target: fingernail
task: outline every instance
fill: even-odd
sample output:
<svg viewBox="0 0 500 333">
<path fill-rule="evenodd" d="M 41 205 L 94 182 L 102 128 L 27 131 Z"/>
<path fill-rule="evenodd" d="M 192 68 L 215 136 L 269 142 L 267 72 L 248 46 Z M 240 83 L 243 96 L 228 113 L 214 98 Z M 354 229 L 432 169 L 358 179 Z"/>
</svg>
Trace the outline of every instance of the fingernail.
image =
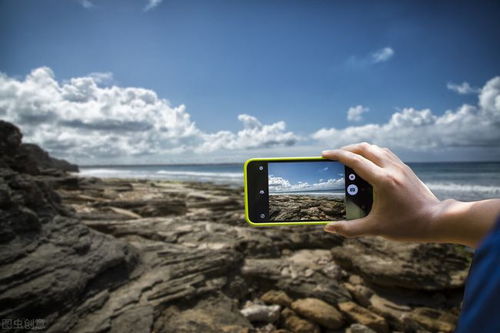
<svg viewBox="0 0 500 333">
<path fill-rule="evenodd" d="M 323 152 L 322 150 L 322 155 L 323 155 L 327 154 L 331 152 L 331 150 L 324 150 Z"/>
</svg>

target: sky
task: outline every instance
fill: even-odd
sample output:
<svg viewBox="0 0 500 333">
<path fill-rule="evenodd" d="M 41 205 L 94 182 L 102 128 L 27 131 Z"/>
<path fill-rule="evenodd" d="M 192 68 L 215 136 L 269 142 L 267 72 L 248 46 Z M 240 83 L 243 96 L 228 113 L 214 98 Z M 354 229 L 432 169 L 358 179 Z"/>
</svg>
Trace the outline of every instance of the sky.
<svg viewBox="0 0 500 333">
<path fill-rule="evenodd" d="M 268 163 L 268 175 L 269 193 L 307 191 L 334 190 L 344 190 L 344 166 L 340 163 L 329 161 L 331 162 L 272 162 Z"/>
<path fill-rule="evenodd" d="M 324 149 L 365 141 L 391 148 L 406 161 L 453 161 L 500 160 L 500 3 L 492 1 L 347 1 L 95 0 L 0 0 L 0 118 L 15 123 L 25 134 L 25 140 L 37 143 L 56 156 L 84 164 L 97 164 L 239 162 L 255 156 L 317 156 Z"/>
</svg>

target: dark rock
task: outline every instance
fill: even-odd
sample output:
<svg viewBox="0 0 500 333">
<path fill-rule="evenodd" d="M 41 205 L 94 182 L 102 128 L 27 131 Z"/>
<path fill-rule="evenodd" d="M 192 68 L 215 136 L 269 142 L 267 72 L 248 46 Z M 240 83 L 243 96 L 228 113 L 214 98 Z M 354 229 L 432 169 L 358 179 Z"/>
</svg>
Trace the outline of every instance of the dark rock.
<svg viewBox="0 0 500 333">
<path fill-rule="evenodd" d="M 34 144 L 28 143 L 22 143 L 20 149 L 20 154 L 24 154 L 29 156 L 36 162 L 37 166 L 41 169 L 53 169 L 65 171 L 70 172 L 79 172 L 78 166 L 70 163 L 64 160 L 55 158 L 50 156 L 47 152 L 38 146 Z"/>
<path fill-rule="evenodd" d="M 7 158 L 12 157 L 16 154 L 19 147 L 22 141 L 22 135 L 19 129 L 14 125 L 10 123 L 0 120 L 0 156 L 3 156 L 2 159 L 6 159 Z"/>
<path fill-rule="evenodd" d="M 40 168 L 39 163 L 20 145 L 21 135 L 16 126 L 0 121 L 0 298 L 0 318 L 42 319 L 47 327 L 56 326 L 61 322 L 59 318 L 65 318 L 65 329 L 77 320 L 77 315 L 64 317 L 85 300 L 106 289 L 115 288 L 127 281 L 137 261 L 137 255 L 133 248 L 123 242 L 90 229 L 71 216 L 70 212 L 61 204 L 59 197 L 51 188 L 50 182 L 40 176 L 34 176 Z"/>
</svg>

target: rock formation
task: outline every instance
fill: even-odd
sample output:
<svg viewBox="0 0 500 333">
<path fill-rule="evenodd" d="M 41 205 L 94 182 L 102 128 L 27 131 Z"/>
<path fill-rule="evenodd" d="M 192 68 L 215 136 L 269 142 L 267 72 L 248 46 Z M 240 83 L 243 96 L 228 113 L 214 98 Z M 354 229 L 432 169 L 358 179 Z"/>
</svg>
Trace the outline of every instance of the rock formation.
<svg viewBox="0 0 500 333">
<path fill-rule="evenodd" d="M 23 143 L 19 148 L 19 154 L 24 154 L 29 156 L 37 165 L 41 169 L 53 169 L 65 171 L 70 172 L 78 172 L 79 170 L 78 166 L 61 159 L 59 159 L 52 157 L 44 150 L 38 146 L 34 144 L 28 143 Z"/>
<path fill-rule="evenodd" d="M 18 128 L 8 123 L 0 122 L 0 298 L 0 318 L 11 319 L 42 319 L 44 328 L 52 327 L 54 331 L 68 328 L 75 323 L 79 315 L 78 311 L 86 311 L 80 307 L 84 301 L 92 298 L 108 288 L 115 288 L 129 280 L 138 258 L 135 249 L 126 243 L 115 238 L 95 231 L 80 223 L 67 208 L 62 205 L 60 198 L 39 175 L 39 165 L 22 149 L 21 140 L 22 136 Z"/>
<path fill-rule="evenodd" d="M 61 172 L 41 172 L 38 164 L 20 163 L 27 159 L 19 130 L 11 124 L 0 121 L 0 317 L 12 320 L 39 319 L 47 332 L 261 332 L 384 332 L 397 330 L 406 332 L 453 331 L 456 322 L 471 254 L 464 248 L 450 245 L 398 243 L 376 238 L 347 239 L 324 232 L 321 226 L 252 228 L 243 221 L 243 189 L 206 183 L 80 178 Z"/>
<path fill-rule="evenodd" d="M 297 195 L 276 194 L 269 196 L 270 221 L 303 221 L 326 220 L 337 220 L 345 218 L 345 205 L 343 199 L 333 198 L 325 196 Z"/>
</svg>

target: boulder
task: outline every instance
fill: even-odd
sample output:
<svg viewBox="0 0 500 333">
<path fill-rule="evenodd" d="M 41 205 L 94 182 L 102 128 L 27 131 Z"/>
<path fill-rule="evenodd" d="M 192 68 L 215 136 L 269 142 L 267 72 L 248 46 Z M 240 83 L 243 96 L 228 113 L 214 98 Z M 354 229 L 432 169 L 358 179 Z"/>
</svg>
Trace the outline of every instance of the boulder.
<svg viewBox="0 0 500 333">
<path fill-rule="evenodd" d="M 293 300 L 288 296 L 285 292 L 277 290 L 270 290 L 261 296 L 260 299 L 264 302 L 268 304 L 275 304 L 279 305 L 283 307 L 290 307 L 291 304 Z"/>
<path fill-rule="evenodd" d="M 340 328 L 344 322 L 342 314 L 334 307 L 327 303 L 319 299 L 311 298 L 306 298 L 304 299 L 300 299 L 292 303 L 291 307 L 295 312 L 304 317 L 327 328 L 334 329 Z"/>
<path fill-rule="evenodd" d="M 287 329 L 294 333 L 320 333 L 321 331 L 320 327 L 315 323 L 299 317 L 290 309 L 286 308 L 281 313 L 282 321 L 283 326 Z"/>
</svg>

